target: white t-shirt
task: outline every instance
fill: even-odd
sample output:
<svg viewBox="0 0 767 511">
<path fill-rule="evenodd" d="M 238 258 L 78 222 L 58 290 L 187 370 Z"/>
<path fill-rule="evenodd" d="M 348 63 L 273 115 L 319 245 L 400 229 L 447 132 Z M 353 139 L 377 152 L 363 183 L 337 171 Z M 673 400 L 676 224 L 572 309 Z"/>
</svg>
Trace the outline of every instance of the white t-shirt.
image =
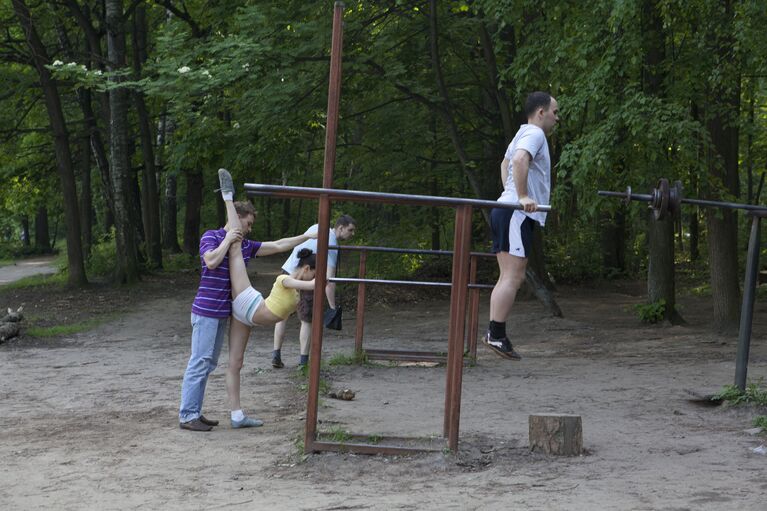
<svg viewBox="0 0 767 511">
<path fill-rule="evenodd" d="M 527 151 L 531 157 L 527 179 L 527 188 L 528 196 L 538 204 L 548 205 L 550 201 L 551 171 L 551 164 L 548 146 L 544 131 L 537 126 L 530 124 L 523 124 L 509 145 L 504 158 L 509 160 L 508 177 L 502 194 L 498 200 L 499 202 L 514 203 L 519 201 L 513 178 L 513 168 L 512 159 L 517 150 L 521 149 Z M 523 213 L 543 225 L 545 224 L 546 212 L 536 211 L 535 213 Z"/>
<path fill-rule="evenodd" d="M 316 239 L 309 239 L 295 247 L 281 268 L 288 273 L 291 273 L 297 269 L 299 261 L 297 254 L 302 248 L 309 248 L 315 253 L 317 252 L 318 240 Z M 337 262 L 338 251 L 331 248 L 328 252 L 328 268 L 336 268 Z M 330 229 L 329 236 L 329 246 L 337 246 L 338 244 L 334 229 Z M 305 234 L 308 234 L 312 232 L 317 232 L 318 224 L 315 224 L 306 230 Z"/>
</svg>

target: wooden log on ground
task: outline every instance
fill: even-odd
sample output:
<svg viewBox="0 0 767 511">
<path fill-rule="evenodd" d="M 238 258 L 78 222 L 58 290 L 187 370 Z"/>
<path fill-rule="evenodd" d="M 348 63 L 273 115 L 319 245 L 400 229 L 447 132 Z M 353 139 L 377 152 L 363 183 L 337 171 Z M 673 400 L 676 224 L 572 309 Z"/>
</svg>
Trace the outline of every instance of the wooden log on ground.
<svg viewBox="0 0 767 511">
<path fill-rule="evenodd" d="M 581 454 L 583 449 L 581 417 L 576 415 L 558 414 L 538 414 L 529 416 L 529 442 L 531 451 L 539 451 L 553 455 L 576 456 Z"/>
</svg>

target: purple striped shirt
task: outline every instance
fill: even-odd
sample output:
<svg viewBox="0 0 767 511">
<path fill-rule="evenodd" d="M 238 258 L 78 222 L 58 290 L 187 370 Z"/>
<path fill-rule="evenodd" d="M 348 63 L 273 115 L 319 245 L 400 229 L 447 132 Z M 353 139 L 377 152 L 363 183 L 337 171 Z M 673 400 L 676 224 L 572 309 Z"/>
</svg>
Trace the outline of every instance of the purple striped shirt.
<svg viewBox="0 0 767 511">
<path fill-rule="evenodd" d="M 199 251 L 202 268 L 201 279 L 197 294 L 192 305 L 192 313 L 202 316 L 217 318 L 226 318 L 231 315 L 231 285 L 229 273 L 229 259 L 227 254 L 219 266 L 213 269 L 209 269 L 204 261 L 203 255 L 219 247 L 227 234 L 224 229 L 206 231 L 201 238 Z M 255 256 L 261 246 L 261 242 L 244 239 L 242 243 L 242 253 L 246 264 Z"/>
</svg>

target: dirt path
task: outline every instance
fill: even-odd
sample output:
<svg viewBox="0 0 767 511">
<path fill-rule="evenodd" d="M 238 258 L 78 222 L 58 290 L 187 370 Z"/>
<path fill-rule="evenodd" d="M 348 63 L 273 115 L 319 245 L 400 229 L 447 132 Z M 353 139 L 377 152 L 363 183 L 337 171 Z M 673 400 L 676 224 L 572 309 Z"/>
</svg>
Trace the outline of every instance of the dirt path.
<svg viewBox="0 0 767 511">
<path fill-rule="evenodd" d="M 20 279 L 26 277 L 39 274 L 52 274 L 58 271 L 53 265 L 56 257 L 50 256 L 46 256 L 20 260 L 6 266 L 0 266 L 0 286 Z"/>
<path fill-rule="evenodd" d="M 562 289 L 559 299 L 567 319 L 548 318 L 534 302 L 521 302 L 516 310 L 514 333 L 524 360 L 516 364 L 497 358 L 480 347 L 478 365 L 465 369 L 461 411 L 461 450 L 456 456 L 439 453 L 396 458 L 330 454 L 299 456 L 294 442 L 303 435 L 304 400 L 294 368 L 298 355 L 297 342 L 286 342 L 282 371 L 270 367 L 271 330 L 256 330 L 252 336 L 243 373 L 243 406 L 267 421 L 263 429 L 233 430 L 228 427 L 223 370 L 227 349 L 207 386 L 205 413 L 224 422 L 209 435 L 178 430 L 177 411 L 181 378 L 189 351 L 189 307 L 195 288 L 186 285 L 174 296 L 139 302 L 133 311 L 90 332 L 48 342 L 20 340 L 0 346 L 0 457 L 5 462 L 0 477 L 0 501 L 5 509 L 293 509 L 356 510 L 487 509 L 764 510 L 767 497 L 767 457 L 750 451 L 767 439 L 745 433 L 752 416 L 765 411 L 701 407 L 689 401 L 685 389 L 715 390 L 734 379 L 735 338 L 712 335 L 705 327 L 647 327 L 640 325 L 630 307 L 641 298 L 619 290 Z M 387 365 L 332 367 L 327 375 L 333 387 L 348 386 L 358 393 L 354 402 L 321 399 L 320 429 L 341 428 L 370 434 L 427 436 L 441 433 L 445 367 L 395 367 Z M 370 311 L 366 327 L 366 346 L 445 350 L 447 301 L 416 302 L 398 310 L 378 305 Z M 583 417 L 585 455 L 577 458 L 549 458 L 527 450 L 527 415 L 539 412 L 577 413 Z M 753 379 L 767 375 L 767 307 L 758 303 L 749 374 Z M 352 313 L 343 332 L 326 337 L 324 358 L 353 348 Z M 683 302 L 689 320 L 704 322 L 709 312 L 705 300 Z M 262 268 L 256 283 L 264 290 L 275 266 Z M 289 339 L 298 337 L 296 325 L 291 321 Z"/>
</svg>

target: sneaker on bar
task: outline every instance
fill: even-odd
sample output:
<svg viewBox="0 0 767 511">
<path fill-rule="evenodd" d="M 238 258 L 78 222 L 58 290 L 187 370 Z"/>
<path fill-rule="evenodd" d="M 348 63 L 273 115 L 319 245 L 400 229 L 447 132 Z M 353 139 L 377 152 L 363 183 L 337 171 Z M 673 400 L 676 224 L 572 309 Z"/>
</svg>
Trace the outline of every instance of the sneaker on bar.
<svg viewBox="0 0 767 511">
<path fill-rule="evenodd" d="M 498 339 L 492 337 L 489 330 L 483 338 L 484 345 L 485 344 L 498 355 L 504 358 L 515 360 L 521 360 L 521 356 L 514 350 L 512 345 L 508 338 L 505 337 Z"/>
</svg>

